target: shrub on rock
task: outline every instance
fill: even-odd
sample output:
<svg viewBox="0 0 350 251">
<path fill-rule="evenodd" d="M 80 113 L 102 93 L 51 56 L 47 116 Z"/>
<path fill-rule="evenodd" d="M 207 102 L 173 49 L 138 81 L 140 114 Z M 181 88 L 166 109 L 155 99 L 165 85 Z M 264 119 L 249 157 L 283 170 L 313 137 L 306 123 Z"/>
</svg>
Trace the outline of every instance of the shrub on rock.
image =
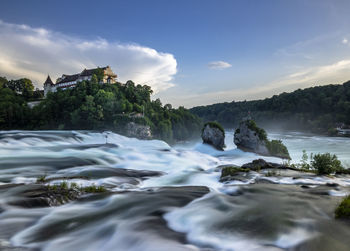
<svg viewBox="0 0 350 251">
<path fill-rule="evenodd" d="M 244 151 L 252 152 L 263 155 L 268 156 L 273 156 L 287 159 L 291 159 L 287 148 L 283 145 L 282 141 L 278 140 L 268 140 L 266 131 L 263 129 L 258 127 L 254 121 L 250 119 L 248 119 L 240 122 L 239 126 L 236 130 L 234 136 L 234 142 L 238 148 Z"/>
</svg>

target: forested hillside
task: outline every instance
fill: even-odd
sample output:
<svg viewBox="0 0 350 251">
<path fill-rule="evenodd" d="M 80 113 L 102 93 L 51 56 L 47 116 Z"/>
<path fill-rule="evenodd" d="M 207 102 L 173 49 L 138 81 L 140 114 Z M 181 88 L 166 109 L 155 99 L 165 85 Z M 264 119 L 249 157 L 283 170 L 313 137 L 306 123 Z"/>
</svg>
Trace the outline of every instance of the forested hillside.
<svg viewBox="0 0 350 251">
<path fill-rule="evenodd" d="M 204 121 L 215 120 L 221 123 L 226 127 L 231 128 L 235 127 L 239 121 L 250 113 L 251 117 L 261 125 L 267 128 L 280 129 L 306 130 L 316 132 L 327 132 L 339 124 L 350 125 L 350 81 L 340 85 L 332 85 L 320 86 L 304 89 L 299 89 L 291 93 L 284 93 L 262 100 L 220 103 L 206 106 L 201 106 L 190 109 L 191 112 L 201 117 Z"/>
<path fill-rule="evenodd" d="M 152 91 L 150 87 L 145 85 L 135 85 L 131 80 L 124 84 L 119 83 L 115 84 L 99 84 L 96 76 L 93 76 L 92 80 L 80 82 L 75 88 L 64 90 L 60 89 L 56 92 L 50 93 L 47 98 L 42 100 L 40 104 L 30 109 L 26 103 L 33 99 L 37 95 L 30 80 L 26 79 L 11 81 L 7 81 L 5 77 L 0 79 L 0 130 L 26 129 L 31 130 L 53 129 L 76 130 L 111 130 L 116 132 L 123 133 L 124 126 L 131 121 L 136 123 L 150 126 L 154 137 L 162 139 L 171 142 L 174 140 L 185 140 L 200 132 L 201 120 L 186 109 L 182 107 L 174 110 L 170 104 L 162 105 L 160 100 L 151 100 Z"/>
</svg>

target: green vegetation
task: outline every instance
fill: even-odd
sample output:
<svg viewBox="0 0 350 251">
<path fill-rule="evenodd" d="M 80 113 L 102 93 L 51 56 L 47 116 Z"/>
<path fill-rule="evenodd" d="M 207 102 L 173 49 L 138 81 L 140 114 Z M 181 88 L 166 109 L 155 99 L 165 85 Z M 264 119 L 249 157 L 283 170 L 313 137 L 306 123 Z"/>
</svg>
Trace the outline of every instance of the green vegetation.
<svg viewBox="0 0 350 251">
<path fill-rule="evenodd" d="M 276 156 L 283 158 L 290 159 L 290 156 L 287 147 L 283 144 L 281 140 L 265 140 L 266 146 L 269 151 L 271 155 Z"/>
<path fill-rule="evenodd" d="M 329 174 L 334 173 L 342 169 L 341 163 L 338 159 L 336 155 L 331 155 L 330 153 L 327 153 L 323 154 L 315 154 L 311 162 L 311 167 L 316 170 L 318 174 Z"/>
<path fill-rule="evenodd" d="M 297 169 L 298 170 L 306 172 L 311 172 L 316 173 L 320 175 L 326 175 L 335 173 L 338 174 L 350 174 L 350 170 L 349 169 L 345 169 L 341 164 L 336 155 L 331 155 L 330 153 L 318 154 L 314 154 L 316 155 L 311 154 L 309 158 L 305 150 L 303 150 L 303 154 L 302 156 L 301 163 L 300 163 L 296 165 L 292 165 L 292 167 Z M 308 163 L 308 159 L 310 159 L 310 164 Z"/>
<path fill-rule="evenodd" d="M 98 186 L 93 185 L 89 186 L 81 188 L 81 190 L 87 193 L 99 193 L 106 192 L 106 189 L 102 186 Z"/>
<path fill-rule="evenodd" d="M 209 127 L 213 128 L 217 128 L 218 129 L 225 135 L 225 131 L 221 124 L 217 123 L 219 122 L 214 121 L 210 121 L 210 122 L 205 123 L 202 129 L 202 132 L 206 126 L 209 125 Z"/>
<path fill-rule="evenodd" d="M 249 112 L 258 124 L 262 125 L 266 128 L 273 128 L 297 130 L 305 130 L 317 132 L 327 133 L 330 128 L 334 128 L 339 123 L 350 125 L 350 81 L 340 85 L 330 85 L 308 88 L 303 90 L 299 89 L 291 93 L 285 93 L 261 100 L 250 101 L 230 102 L 221 103 L 205 106 L 195 107 L 189 110 L 200 117 L 205 121 L 217 121 L 225 127 L 236 127 L 239 123 Z"/>
<path fill-rule="evenodd" d="M 94 185 L 83 187 L 82 186 L 80 187 L 75 183 L 74 182 L 69 185 L 66 180 L 57 185 L 56 184 L 52 185 L 47 185 L 47 187 L 49 190 L 56 191 L 64 191 L 68 193 L 69 190 L 77 190 L 81 192 L 90 193 L 102 193 L 108 191 L 102 186 L 98 186 Z"/>
<path fill-rule="evenodd" d="M 335 217 L 337 218 L 341 218 L 350 219 L 350 195 L 348 195 L 348 196 L 344 198 L 340 204 L 338 206 L 335 211 Z"/>
<path fill-rule="evenodd" d="M 251 120 L 247 120 L 243 123 L 246 123 L 248 128 L 251 130 L 255 131 L 259 137 L 259 139 L 263 141 L 267 141 L 267 135 L 266 131 L 262 128 L 260 128 L 256 125 L 255 121 L 250 119 Z"/>
<path fill-rule="evenodd" d="M 37 183 L 41 183 L 45 182 L 46 178 L 46 175 L 44 175 L 37 178 Z"/>
<path fill-rule="evenodd" d="M 247 168 L 243 168 L 236 166 L 226 166 L 222 168 L 221 173 L 221 178 L 228 176 L 233 176 L 240 172 L 249 172 L 249 169 Z"/>
<path fill-rule="evenodd" d="M 97 71 L 90 81 L 79 82 L 76 87 L 51 93 L 38 105 L 30 109 L 26 103 L 36 97 L 30 80 L 24 79 L 7 81 L 6 78 L 0 78 L 0 130 L 16 129 L 39 130 L 43 129 L 86 130 L 110 130 L 122 134 L 128 121 L 150 126 L 153 136 L 170 142 L 188 139 L 199 134 L 202 123 L 200 119 L 183 107 L 175 109 L 169 104 L 163 105 L 159 99 L 151 100 L 152 89 L 146 85 L 135 85 L 132 81 L 128 81 L 124 84 L 98 84 L 102 74 Z"/>
<path fill-rule="evenodd" d="M 290 156 L 287 147 L 283 144 L 281 140 L 270 140 L 268 139 L 266 131 L 264 129 L 257 126 L 254 120 L 250 119 L 249 119 L 241 122 L 241 123 L 245 123 L 250 130 L 255 131 L 261 141 L 264 141 L 269 152 L 272 156 L 275 156 L 283 158 L 290 159 Z M 235 130 L 235 134 L 239 134 L 240 132 L 239 128 Z"/>
</svg>

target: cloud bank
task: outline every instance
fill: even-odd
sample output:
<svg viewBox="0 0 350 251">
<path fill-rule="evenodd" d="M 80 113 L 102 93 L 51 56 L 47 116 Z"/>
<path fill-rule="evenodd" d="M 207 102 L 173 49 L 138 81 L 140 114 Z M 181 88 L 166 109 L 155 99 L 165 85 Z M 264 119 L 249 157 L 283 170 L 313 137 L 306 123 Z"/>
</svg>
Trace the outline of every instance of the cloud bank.
<svg viewBox="0 0 350 251">
<path fill-rule="evenodd" d="M 5 76 L 9 78 L 14 78 L 27 77 L 33 80 L 36 86 L 41 88 L 48 73 L 54 78 L 56 78 L 63 74 L 73 74 L 81 71 L 85 68 L 110 65 L 117 75 L 119 81 L 124 82 L 130 79 L 137 83 L 150 85 L 155 92 L 159 92 L 167 89 L 173 86 L 172 80 L 177 71 L 177 62 L 172 54 L 159 52 L 154 49 L 135 44 L 128 44 L 106 41 L 108 40 L 100 38 L 93 40 L 86 40 L 56 32 L 42 28 L 35 28 L 25 25 L 12 24 L 4 22 L 0 20 L 0 76 Z"/>
<path fill-rule="evenodd" d="M 227 62 L 223 61 L 215 61 L 208 63 L 208 67 L 211 69 L 218 70 L 224 69 L 232 67 L 232 65 Z"/>
</svg>

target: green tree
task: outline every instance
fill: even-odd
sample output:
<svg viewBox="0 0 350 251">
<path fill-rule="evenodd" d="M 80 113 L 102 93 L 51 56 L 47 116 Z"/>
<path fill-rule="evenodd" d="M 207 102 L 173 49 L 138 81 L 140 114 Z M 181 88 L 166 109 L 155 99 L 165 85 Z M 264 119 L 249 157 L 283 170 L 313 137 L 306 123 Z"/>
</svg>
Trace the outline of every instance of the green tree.
<svg viewBox="0 0 350 251">
<path fill-rule="evenodd" d="M 329 174 L 337 172 L 337 171 L 342 169 L 341 163 L 338 159 L 336 155 L 331 155 L 330 153 L 326 153 L 324 154 L 316 154 L 313 156 L 313 160 L 311 162 L 311 166 L 316 170 L 318 174 Z"/>
</svg>

